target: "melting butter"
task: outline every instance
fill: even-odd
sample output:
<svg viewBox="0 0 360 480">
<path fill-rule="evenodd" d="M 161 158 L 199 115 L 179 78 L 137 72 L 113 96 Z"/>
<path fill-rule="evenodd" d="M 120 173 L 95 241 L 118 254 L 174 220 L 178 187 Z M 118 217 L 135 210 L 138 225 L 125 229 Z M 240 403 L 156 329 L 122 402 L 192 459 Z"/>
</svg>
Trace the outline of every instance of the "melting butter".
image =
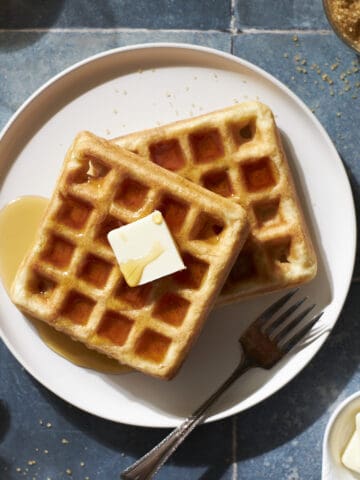
<svg viewBox="0 0 360 480">
<path fill-rule="evenodd" d="M 0 276 L 5 288 L 9 292 L 19 266 L 27 251 L 34 241 L 36 233 L 49 201 L 44 197 L 32 196 L 21 197 L 10 203 L 0 211 L 0 231 L 7 233 L 0 235 Z M 132 370 L 128 367 L 120 364 L 115 360 L 97 352 L 89 349 L 84 345 L 73 340 L 68 336 L 56 330 L 40 320 L 29 318 L 37 330 L 40 337 L 48 347 L 66 359 L 79 366 L 107 373 L 122 373 Z"/>
<path fill-rule="evenodd" d="M 161 212 L 157 211 L 153 213 L 152 218 L 153 222 L 158 225 L 161 225 L 163 221 L 163 218 Z"/>
<path fill-rule="evenodd" d="M 144 256 L 137 259 L 133 259 L 126 262 L 120 264 L 120 268 L 128 285 L 131 287 L 137 286 L 141 279 L 145 267 L 158 258 L 164 251 L 164 249 L 160 243 L 161 242 L 156 242 L 151 249 L 148 254 Z"/>
</svg>

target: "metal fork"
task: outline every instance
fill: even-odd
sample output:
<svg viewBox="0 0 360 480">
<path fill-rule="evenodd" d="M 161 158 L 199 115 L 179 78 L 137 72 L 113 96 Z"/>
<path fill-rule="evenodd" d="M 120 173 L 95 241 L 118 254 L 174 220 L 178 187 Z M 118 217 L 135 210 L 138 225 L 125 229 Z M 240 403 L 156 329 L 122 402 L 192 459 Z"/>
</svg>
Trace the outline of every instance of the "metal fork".
<svg viewBox="0 0 360 480">
<path fill-rule="evenodd" d="M 288 293 L 271 305 L 263 312 L 256 319 L 241 336 L 239 340 L 243 350 L 243 354 L 238 365 L 232 373 L 218 389 L 189 417 L 151 450 L 124 471 L 121 475 L 122 480 L 150 480 L 195 427 L 206 419 L 208 410 L 221 395 L 243 374 L 251 368 L 259 367 L 265 369 L 270 369 L 306 335 L 320 318 L 324 312 L 319 313 L 304 325 L 299 326 L 302 321 L 316 305 L 312 304 L 292 318 L 291 317 L 295 312 L 307 299 L 307 296 L 294 303 L 276 318 L 274 316 L 290 299 L 299 290 L 297 289 Z"/>
</svg>

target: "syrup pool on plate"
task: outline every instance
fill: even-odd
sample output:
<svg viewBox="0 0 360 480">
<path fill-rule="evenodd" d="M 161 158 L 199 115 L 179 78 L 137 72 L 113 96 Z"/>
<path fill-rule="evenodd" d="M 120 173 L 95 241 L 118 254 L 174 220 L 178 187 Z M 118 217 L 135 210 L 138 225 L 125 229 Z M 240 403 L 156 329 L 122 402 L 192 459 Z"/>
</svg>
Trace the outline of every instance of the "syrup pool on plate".
<svg viewBox="0 0 360 480">
<path fill-rule="evenodd" d="M 0 237 L 0 277 L 7 292 L 9 291 L 17 270 L 28 249 L 34 240 L 36 232 L 48 203 L 47 199 L 37 196 L 23 196 L 10 203 L 0 211 L 0 229 L 2 233 Z M 130 371 L 129 367 L 120 365 L 117 361 L 109 358 L 97 352 L 90 350 L 82 344 L 73 340 L 69 337 L 51 327 L 44 322 L 34 319 L 29 319 L 36 328 L 41 338 L 48 347 L 76 365 L 106 373 L 122 373 Z"/>
</svg>

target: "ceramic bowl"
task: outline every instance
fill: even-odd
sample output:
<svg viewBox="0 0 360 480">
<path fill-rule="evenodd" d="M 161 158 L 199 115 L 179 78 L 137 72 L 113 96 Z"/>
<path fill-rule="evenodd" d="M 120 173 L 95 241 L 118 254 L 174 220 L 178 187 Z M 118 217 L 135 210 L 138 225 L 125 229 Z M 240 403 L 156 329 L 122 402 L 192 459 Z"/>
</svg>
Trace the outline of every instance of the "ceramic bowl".
<svg viewBox="0 0 360 480">
<path fill-rule="evenodd" d="M 349 397 L 339 405 L 330 418 L 325 433 L 323 443 L 323 459 L 322 480 L 360 480 L 360 474 L 351 471 L 343 466 L 341 459 L 342 454 L 355 429 L 355 419 L 356 413 L 360 412 L 360 391 Z"/>
<path fill-rule="evenodd" d="M 328 21 L 333 30 L 338 37 L 349 47 L 358 54 L 360 53 L 360 47 L 358 47 L 348 39 L 338 27 L 336 23 L 334 22 L 331 10 L 331 8 L 329 0 L 323 0 L 323 7 Z"/>
</svg>

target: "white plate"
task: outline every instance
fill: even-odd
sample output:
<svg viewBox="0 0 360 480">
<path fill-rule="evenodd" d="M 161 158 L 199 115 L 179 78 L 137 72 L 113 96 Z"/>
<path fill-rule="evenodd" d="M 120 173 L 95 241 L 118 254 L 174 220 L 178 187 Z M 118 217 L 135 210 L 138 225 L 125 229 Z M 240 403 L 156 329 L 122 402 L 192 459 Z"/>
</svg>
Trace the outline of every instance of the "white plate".
<svg viewBox="0 0 360 480">
<path fill-rule="evenodd" d="M 353 200 L 347 177 L 338 155 L 323 128 L 303 103 L 281 83 L 260 69 L 236 57 L 210 49 L 185 45 L 155 44 L 116 49 L 93 57 L 70 68 L 54 78 L 32 96 L 13 117 L 3 132 L 0 142 L 0 183 L 0 208 L 18 196 L 32 194 L 49 196 L 54 186 L 66 149 L 78 131 L 84 129 L 109 137 L 220 108 L 247 99 L 259 99 L 270 106 L 274 111 L 288 151 L 292 168 L 318 250 L 319 272 L 314 282 L 301 289 L 301 293 L 307 293 L 321 308 L 327 306 L 321 325 L 329 331 L 335 323 L 348 291 L 354 261 L 356 228 Z M 5 343 L 20 362 L 35 378 L 52 391 L 72 404 L 93 414 L 119 422 L 143 426 L 168 427 L 176 425 L 197 406 L 225 377 L 235 365 L 239 357 L 238 336 L 248 322 L 279 295 L 271 295 L 214 311 L 178 376 L 172 382 L 162 382 L 137 373 L 117 376 L 101 374 L 74 366 L 48 349 L 41 341 L 32 327 L 14 307 L 0 286 L 0 326 Z M 326 333 L 305 348 L 295 352 L 271 371 L 254 370 L 250 372 L 220 399 L 208 421 L 219 419 L 244 410 L 263 400 L 290 381 L 311 360 L 326 338 Z"/>
</svg>

